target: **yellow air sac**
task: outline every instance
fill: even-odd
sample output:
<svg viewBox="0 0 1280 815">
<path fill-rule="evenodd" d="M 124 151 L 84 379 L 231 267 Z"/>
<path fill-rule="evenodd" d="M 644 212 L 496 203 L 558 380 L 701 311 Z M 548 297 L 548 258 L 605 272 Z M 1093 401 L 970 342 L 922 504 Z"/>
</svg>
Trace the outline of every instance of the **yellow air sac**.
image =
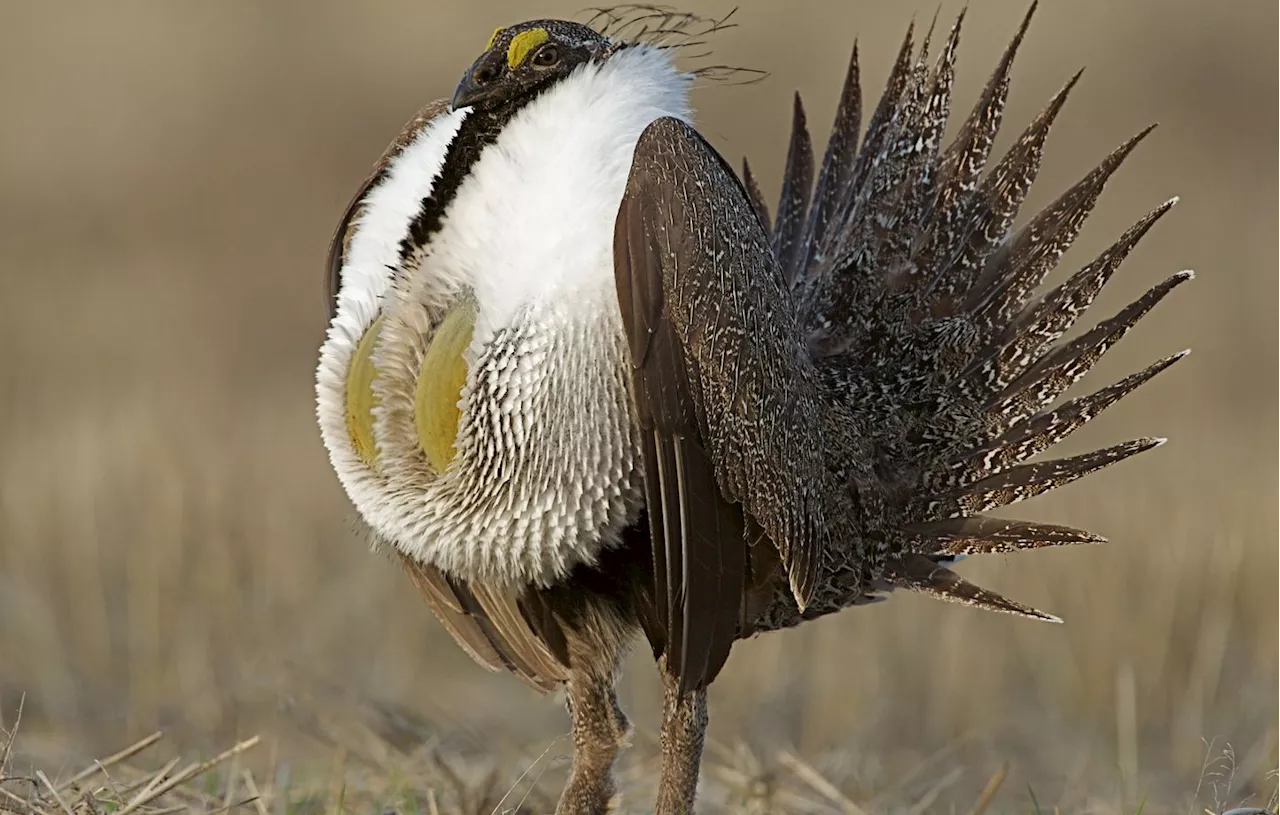
<svg viewBox="0 0 1280 815">
<path fill-rule="evenodd" d="M 439 325 L 424 355 L 414 394 L 414 416 L 419 442 L 432 468 L 438 473 L 444 471 L 455 456 L 455 442 L 461 415 L 458 403 L 467 377 L 465 353 L 472 340 L 476 316 L 474 303 L 466 299 L 455 306 Z"/>
<path fill-rule="evenodd" d="M 365 465 L 374 468 L 376 452 L 373 430 L 372 410 L 377 401 L 371 387 L 376 374 L 372 356 L 383 320 L 379 316 L 369 327 L 361 338 L 349 366 L 346 384 L 346 402 L 347 426 L 351 440 L 357 455 Z"/>
</svg>

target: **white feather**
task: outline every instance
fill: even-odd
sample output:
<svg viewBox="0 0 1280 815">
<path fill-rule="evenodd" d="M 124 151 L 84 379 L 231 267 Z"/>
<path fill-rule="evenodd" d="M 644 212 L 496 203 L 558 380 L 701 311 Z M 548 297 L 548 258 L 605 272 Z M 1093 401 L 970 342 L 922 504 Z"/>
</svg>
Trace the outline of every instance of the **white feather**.
<svg viewBox="0 0 1280 815">
<path fill-rule="evenodd" d="M 336 311 L 321 349 L 317 375 L 317 414 L 323 439 L 340 482 L 367 521 L 371 519 L 368 509 L 381 500 L 382 484 L 356 455 L 346 424 L 346 379 L 351 357 L 363 334 L 377 317 L 391 283 L 392 271 L 399 263 L 399 246 L 441 170 L 448 147 L 466 115 L 466 110 L 446 113 L 430 121 L 404 150 L 389 162 L 383 179 L 371 187 L 362 202 L 362 210 L 351 225 L 352 238 L 342 271 Z"/>
<path fill-rule="evenodd" d="M 490 333 L 508 324 L 517 308 L 534 302 L 565 301 L 585 295 L 591 298 L 613 292 L 612 231 L 638 138 L 645 127 L 659 117 L 672 116 L 687 121 L 689 75 L 678 72 L 662 50 L 636 46 L 619 52 L 602 64 L 583 66 L 521 110 L 502 131 L 496 145 L 484 153 L 459 191 L 437 239 L 433 240 L 427 270 L 431 274 L 466 280 L 474 287 L 480 308 L 476 341 L 481 345 Z M 582 304 L 594 310 L 599 301 Z"/>
<path fill-rule="evenodd" d="M 350 352 L 381 309 L 381 300 L 390 284 L 391 270 L 399 266 L 399 246 L 415 216 L 420 212 L 423 200 L 431 194 L 435 179 L 441 171 L 448 147 L 469 111 L 464 109 L 445 113 L 430 122 L 404 150 L 389 163 L 384 179 L 372 187 L 363 200 L 362 210 L 351 225 L 352 239 L 342 270 L 342 282 L 337 299 L 337 314 L 330 331 L 341 330 L 351 342 Z M 321 353 L 332 350 L 327 343 Z"/>
</svg>

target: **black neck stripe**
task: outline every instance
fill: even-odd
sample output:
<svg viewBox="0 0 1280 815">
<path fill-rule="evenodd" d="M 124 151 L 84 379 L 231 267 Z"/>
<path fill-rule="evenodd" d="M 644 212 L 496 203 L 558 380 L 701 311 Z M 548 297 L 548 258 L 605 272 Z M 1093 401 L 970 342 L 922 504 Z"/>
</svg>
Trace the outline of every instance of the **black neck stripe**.
<svg viewBox="0 0 1280 815">
<path fill-rule="evenodd" d="M 494 143 L 502 130 L 518 111 L 534 97 L 530 96 L 489 111 L 470 111 L 462 123 L 457 133 L 447 149 L 440 171 L 434 182 L 431 194 L 422 200 L 418 214 L 411 223 L 407 236 L 400 241 L 399 256 L 402 265 L 418 248 L 425 246 L 441 227 L 445 213 L 453 201 L 459 189 L 486 147 Z"/>
</svg>

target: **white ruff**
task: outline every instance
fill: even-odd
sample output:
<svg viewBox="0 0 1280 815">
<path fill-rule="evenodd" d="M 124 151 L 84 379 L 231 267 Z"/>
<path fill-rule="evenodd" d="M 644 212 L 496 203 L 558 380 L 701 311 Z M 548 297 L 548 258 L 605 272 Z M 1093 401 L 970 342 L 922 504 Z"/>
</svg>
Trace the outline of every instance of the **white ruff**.
<svg viewBox="0 0 1280 815">
<path fill-rule="evenodd" d="M 389 165 L 382 181 L 371 187 L 363 200 L 361 212 L 350 226 L 352 237 L 343 268 L 336 312 L 321 350 L 317 374 L 317 414 L 323 440 L 340 481 L 364 519 L 381 532 L 379 525 L 373 522 L 371 509 L 377 506 L 384 489 L 381 479 L 374 475 L 356 455 L 346 424 L 346 379 L 351 357 L 361 337 L 377 316 L 392 280 L 392 269 L 399 263 L 399 245 L 440 171 L 450 143 L 467 113 L 463 111 L 446 113 L 431 121 Z"/>
<path fill-rule="evenodd" d="M 355 459 L 340 410 L 325 435 L 336 467 L 357 466 L 342 481 L 365 519 L 400 550 L 464 579 L 547 584 L 564 577 L 576 564 L 593 561 L 635 515 L 644 500 L 631 411 L 626 346 L 617 305 L 612 258 L 613 227 L 638 138 L 647 124 L 665 115 L 687 120 L 689 76 L 676 71 L 663 51 L 640 46 L 619 52 L 602 64 L 583 66 L 518 112 L 470 170 L 418 267 L 394 282 L 384 273 L 376 296 L 354 291 L 352 300 L 384 299 L 384 323 L 375 357 L 379 375 L 374 386 L 380 404 L 373 414 L 381 474 L 375 477 Z M 412 384 L 443 304 L 468 290 L 474 293 L 478 311 L 454 461 L 442 475 L 431 474 L 412 429 Z M 345 364 L 361 333 L 344 331 L 341 375 L 332 382 L 345 388 Z M 358 284 L 344 269 L 343 292 Z M 321 385 L 321 421 L 325 424 L 324 389 Z"/>
</svg>

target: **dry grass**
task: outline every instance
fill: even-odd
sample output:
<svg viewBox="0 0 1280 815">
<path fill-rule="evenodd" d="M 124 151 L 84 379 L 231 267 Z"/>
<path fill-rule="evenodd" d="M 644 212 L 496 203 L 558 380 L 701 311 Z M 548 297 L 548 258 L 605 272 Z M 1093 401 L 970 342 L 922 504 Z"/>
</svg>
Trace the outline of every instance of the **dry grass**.
<svg viewBox="0 0 1280 815">
<path fill-rule="evenodd" d="M 102 813 L 152 815 L 195 811 L 207 813 L 225 812 L 261 802 L 252 775 L 247 769 L 242 780 L 237 772 L 240 755 L 258 745 L 261 738 L 254 736 L 209 759 L 177 769 L 178 759 L 172 759 L 154 771 L 140 771 L 129 762 L 161 740 L 163 734 L 158 731 L 64 779 L 53 779 L 40 768 L 19 773 L 12 758 L 23 710 L 20 704 L 15 723 L 4 736 L 4 745 L 0 752 L 0 812 L 21 815 L 98 815 Z M 225 774 L 225 801 L 220 804 L 211 795 L 191 787 L 216 768 L 229 762 L 232 769 Z M 248 797 L 237 796 L 237 784 L 243 784 Z"/>
<path fill-rule="evenodd" d="M 447 754 L 429 740 L 406 752 L 367 731 L 333 746 L 327 773 L 294 774 L 274 748 L 264 762 L 244 755 L 262 742 L 259 736 L 248 738 L 210 758 L 183 766 L 173 757 L 154 770 L 139 770 L 136 762 L 160 743 L 164 733 L 157 731 L 61 780 L 33 767 L 19 771 L 12 755 L 22 710 L 7 734 L 0 727 L 0 815 L 103 815 L 248 812 L 285 815 L 361 812 L 467 815 L 531 815 L 553 811 L 565 757 L 554 752 L 554 743 L 533 758 L 518 763 L 524 768 L 512 782 L 506 769 L 495 765 L 494 757 Z M 825 773 L 786 749 L 764 758 L 743 744 L 732 750 L 712 741 L 708 749 L 701 788 L 701 811 L 726 815 L 866 815 L 871 812 L 911 815 L 934 811 L 943 793 L 964 774 L 959 767 L 923 783 L 913 783 L 923 767 L 858 804 L 842 791 L 838 769 L 830 766 Z M 1229 745 L 1216 754 L 1209 745 L 1196 787 L 1185 799 L 1185 810 L 1208 815 L 1274 815 L 1280 793 L 1272 773 L 1272 790 L 1264 802 L 1246 795 L 1247 806 L 1231 807 L 1241 800 L 1235 787 L 1236 757 Z M 633 756 L 620 771 L 621 815 L 641 812 L 655 781 L 654 759 L 638 760 Z M 985 815 L 1010 775 L 1007 761 L 996 768 L 968 807 L 949 806 L 950 811 Z M 1150 811 L 1145 799 L 1135 807 L 1094 806 L 1084 811 L 1127 815 Z M 1037 815 L 1044 812 L 1033 788 L 1027 787 L 1026 802 Z"/>
<path fill-rule="evenodd" d="M 512 678 L 481 673 L 439 630 L 396 568 L 368 554 L 325 459 L 311 411 L 311 373 L 324 322 L 318 273 L 332 223 L 372 157 L 421 101 L 444 95 L 495 25 L 532 14 L 523 3 L 313 0 L 259 4 L 81 3 L 8 8 L 0 34 L 0 91 L 6 108 L 0 186 L 0 711 L 12 712 L 26 693 L 21 757 L 49 773 L 163 729 L 174 752 L 214 754 L 256 732 L 265 742 L 241 760 L 274 789 L 314 790 L 315 810 L 331 811 L 344 778 L 350 812 L 400 790 L 454 795 L 427 757 L 435 753 L 477 785 L 495 768 L 494 790 L 555 789 L 566 722 L 556 699 L 536 700 Z M 965 562 L 966 575 L 1067 618 L 1056 628 L 904 598 L 740 645 L 712 694 L 712 735 L 721 746 L 709 755 L 708 801 L 726 801 L 735 790 L 792 795 L 772 811 L 968 811 L 999 767 L 1010 767 L 989 812 L 1031 811 L 1030 787 L 1045 812 L 1186 812 L 1216 807 L 1203 784 L 1205 757 L 1232 745 L 1233 788 L 1222 803 L 1267 799 L 1277 764 L 1276 325 L 1275 4 L 1083 0 L 1045 3 L 1020 58 L 1001 147 L 1079 64 L 1089 68 L 1055 129 L 1032 207 L 1046 202 L 1124 138 L 1155 119 L 1162 125 L 1117 177 L 1061 273 L 1076 269 L 1136 218 L 1175 192 L 1183 202 L 1149 237 L 1096 308 L 1100 317 L 1173 270 L 1193 266 L 1200 274 L 1109 356 L 1085 385 L 1101 383 L 1187 345 L 1196 353 L 1082 432 L 1073 449 L 1143 434 L 1171 436 L 1170 445 L 1018 511 L 1107 534 L 1113 546 Z M 706 131 L 730 158 L 748 152 L 776 188 L 792 87 L 804 88 L 812 122 L 828 120 L 851 38 L 859 35 L 868 95 L 882 82 L 910 10 L 890 0 L 867 1 L 794 16 L 773 3 L 744 2 L 736 29 L 717 35 L 717 59 L 771 71 L 761 84 L 703 89 L 696 99 Z M 960 106 L 968 106 L 1025 3 L 991 0 L 971 8 L 960 58 Z M 633 805 L 651 788 L 652 750 L 642 735 L 658 714 L 653 670 L 640 654 L 621 692 L 640 734 L 626 771 Z M 572 14 L 578 4 L 547 2 L 537 13 Z"/>
</svg>

